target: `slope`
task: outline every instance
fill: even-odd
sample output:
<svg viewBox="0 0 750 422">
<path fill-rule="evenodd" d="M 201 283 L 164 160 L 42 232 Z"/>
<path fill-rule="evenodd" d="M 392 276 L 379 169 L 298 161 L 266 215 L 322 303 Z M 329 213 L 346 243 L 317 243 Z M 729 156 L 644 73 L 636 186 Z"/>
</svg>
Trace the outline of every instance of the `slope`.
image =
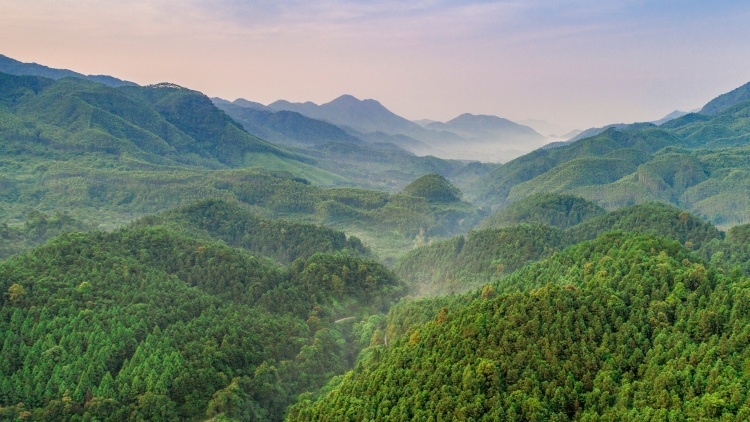
<svg viewBox="0 0 750 422">
<path fill-rule="evenodd" d="M 40 420 L 100 419 L 165 420 L 202 420 L 207 417 L 261 420 L 280 420 L 288 403 L 301 392 L 317 389 L 333 375 L 348 369 L 362 344 L 360 339 L 371 335 L 369 322 L 404 292 L 402 284 L 380 264 L 342 253 L 340 247 L 328 253 L 311 253 L 285 267 L 210 238 L 189 236 L 190 225 L 179 231 L 142 221 L 133 227 L 111 233 L 65 234 L 28 253 L 0 262 L 0 290 L 7 293 L 0 302 L 0 418 Z M 291 250 L 326 242 L 329 235 L 323 232 L 286 238 Z M 226 207 L 205 208 L 201 216 L 219 222 Z M 347 324 L 334 323 L 343 316 L 349 319 Z"/>
<path fill-rule="evenodd" d="M 658 127 L 648 124 L 629 125 L 621 129 L 611 128 L 600 134 L 558 148 L 539 150 L 501 166 L 484 178 L 480 184 L 482 190 L 467 192 L 482 205 L 499 209 L 530 195 L 542 192 L 566 193 L 583 197 L 609 209 L 650 201 L 660 201 L 674 204 L 724 227 L 746 223 L 750 214 L 750 204 L 745 193 L 750 183 L 747 164 L 750 152 L 750 123 L 749 117 L 750 101 L 731 106 L 716 115 L 691 114 L 672 120 Z"/>
<path fill-rule="evenodd" d="M 15 75 L 38 76 L 56 80 L 68 77 L 74 77 L 100 83 L 114 87 L 123 86 L 135 86 L 136 84 L 128 81 L 124 81 L 107 75 L 85 75 L 66 69 L 57 69 L 34 63 L 25 63 L 0 54 L 0 72 Z"/>
<path fill-rule="evenodd" d="M 532 224 L 543 224 L 563 229 L 576 225 L 588 219 L 605 213 L 604 209 L 593 203 L 577 196 L 548 193 L 542 193 L 532 195 L 513 203 L 489 217 L 480 224 L 478 228 L 498 228 L 514 226 L 521 223 Z"/>
<path fill-rule="evenodd" d="M 471 290 L 491 282 L 497 282 L 528 263 L 540 260 L 575 243 L 592 239 L 614 230 L 662 236 L 678 242 L 728 272 L 736 267 L 739 271 L 746 272 L 748 247 L 741 246 L 740 235 L 728 236 L 727 240 L 713 225 L 675 207 L 659 203 L 640 204 L 607 213 L 581 198 L 546 194 L 528 198 L 500 212 L 496 216 L 510 216 L 518 219 L 517 223 L 500 228 L 473 229 L 467 236 L 458 236 L 414 249 L 397 261 L 394 270 L 420 296 L 431 296 Z M 569 224 L 564 230 L 546 225 L 553 221 L 567 223 L 571 215 L 565 211 L 567 203 L 595 211 L 578 224 Z M 736 232 L 740 233 L 741 225 Z"/>
<path fill-rule="evenodd" d="M 314 182 L 329 185 L 345 179 L 314 166 L 312 159 L 282 149 L 249 134 L 200 93 L 168 84 L 146 87 L 112 87 L 75 78 L 66 78 L 56 81 L 37 77 L 0 74 L 0 150 L 3 156 L 0 168 L 0 183 L 4 188 L 0 200 L 0 218 L 3 222 L 22 221 L 23 215 L 33 208 L 48 213 L 69 211 L 72 217 L 87 222 L 95 213 L 111 225 L 147 213 L 190 202 L 203 195 L 227 197 L 227 193 L 214 185 L 223 179 L 228 183 L 240 174 L 227 169 L 250 166 L 287 170 Z M 212 172 L 216 169 L 229 170 L 222 173 Z"/>
<path fill-rule="evenodd" d="M 511 277 L 525 291 L 498 295 L 492 288 L 453 300 L 426 323 L 413 325 L 407 332 L 385 345 L 373 346 L 354 370 L 330 384 L 330 391 L 315 401 L 305 396 L 291 411 L 287 420 L 320 420 L 325 417 L 353 420 L 400 418 L 422 420 L 437 419 L 510 420 L 583 420 L 593 418 L 612 420 L 639 420 L 655 418 L 744 419 L 750 415 L 744 385 L 750 380 L 744 368 L 749 314 L 745 311 L 750 288 L 746 281 L 725 276 L 693 258 L 676 243 L 646 235 L 614 234 L 575 246 Z"/>
</svg>

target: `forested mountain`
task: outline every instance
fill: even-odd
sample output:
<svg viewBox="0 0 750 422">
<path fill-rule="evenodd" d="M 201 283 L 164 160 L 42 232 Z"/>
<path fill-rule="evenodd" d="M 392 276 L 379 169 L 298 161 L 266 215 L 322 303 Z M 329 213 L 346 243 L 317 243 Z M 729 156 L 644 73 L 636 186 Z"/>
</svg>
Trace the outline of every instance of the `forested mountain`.
<svg viewBox="0 0 750 422">
<path fill-rule="evenodd" d="M 136 84 L 128 81 L 124 81 L 114 77 L 106 75 L 86 75 L 66 69 L 57 69 L 34 63 L 25 63 L 0 54 L 0 72 L 13 75 L 19 75 L 38 76 L 56 80 L 68 77 L 75 77 L 92 81 L 115 87 L 122 86 L 135 86 Z"/>
<path fill-rule="evenodd" d="M 348 248 L 345 241 L 325 253 L 308 254 L 285 267 L 206 237 L 193 237 L 143 220 L 131 228 L 108 233 L 66 234 L 32 251 L 0 263 L 0 288 L 5 293 L 0 300 L 0 419 L 53 420 L 202 420 L 214 417 L 260 420 L 280 420 L 287 405 L 301 392 L 315 390 L 334 375 L 350 367 L 359 348 L 367 344 L 379 313 L 405 292 L 403 285 L 380 264 L 341 252 Z M 181 211 L 223 234 L 224 213 L 232 209 L 223 204 L 203 204 Z M 285 237 L 289 251 L 329 240 L 333 233 L 309 228 Z M 265 230 L 263 221 L 245 221 L 239 232 L 254 234 Z M 174 218 L 167 213 L 155 220 Z"/>
<path fill-rule="evenodd" d="M 583 197 L 609 209 L 649 201 L 668 202 L 690 211 L 717 224 L 727 226 L 745 223 L 750 205 L 744 193 L 750 185 L 748 170 L 750 131 L 748 116 L 749 102 L 743 102 L 731 106 L 714 115 L 690 114 L 670 121 L 658 127 L 651 124 L 633 124 L 620 129 L 611 128 L 597 135 L 556 148 L 538 150 L 499 167 L 478 183 L 484 191 L 477 194 L 482 205 L 499 208 L 534 194 L 544 192 L 567 193 Z"/>
<path fill-rule="evenodd" d="M 712 100 L 708 103 L 700 110 L 700 114 L 709 115 L 715 115 L 720 113 L 731 107 L 750 101 L 750 83 L 748 83 L 727 93 L 721 95 Z"/>
<path fill-rule="evenodd" d="M 620 125 L 560 147 L 541 149 L 502 165 L 416 156 L 414 149 L 466 148 L 507 131 L 534 136 L 524 128 L 498 117 L 465 115 L 446 123 L 428 122 L 429 130 L 393 114 L 376 101 L 344 96 L 324 105 L 277 102 L 268 107 L 245 100 L 228 102 L 168 83 L 142 87 L 107 77 L 92 77 L 0 57 L 0 65 L 23 75 L 0 75 L 0 420 L 646 420 L 746 420 L 749 415 L 750 263 L 750 105 L 746 86 L 713 100 L 701 111 L 656 124 Z"/>
<path fill-rule="evenodd" d="M 497 228 L 514 226 L 522 223 L 531 224 L 543 224 L 563 229 L 576 225 L 588 219 L 605 213 L 604 209 L 593 203 L 577 196 L 548 193 L 540 193 L 522 199 L 495 213 L 480 224 L 479 228 Z"/>
<path fill-rule="evenodd" d="M 352 184 L 347 175 L 365 179 L 375 171 L 382 172 L 371 185 L 396 191 L 425 173 L 439 172 L 472 180 L 482 174 L 482 170 L 462 172 L 469 164 L 429 158 L 418 158 L 405 152 L 370 146 L 359 152 L 345 149 L 352 164 L 367 155 L 365 163 L 347 168 L 324 154 L 340 145 L 329 142 L 320 147 L 321 164 L 304 152 L 290 152 L 252 135 L 215 106 L 204 94 L 169 84 L 141 87 L 112 87 L 76 78 L 50 79 L 0 74 L 0 106 L 3 165 L 0 169 L 0 221 L 7 227 L 2 236 L 2 255 L 10 255 L 42 241 L 51 236 L 28 236 L 18 231 L 30 212 L 37 211 L 50 215 L 65 214 L 82 224 L 76 228 L 114 227 L 141 215 L 184 205 L 202 198 L 236 200 L 252 206 L 267 216 L 286 216 L 354 230 L 391 257 L 401 254 L 417 237 L 446 236 L 468 229 L 481 217 L 477 210 L 467 203 L 454 204 L 446 211 L 421 198 L 399 197 L 384 200 L 379 207 L 357 208 L 363 203 L 347 199 L 350 195 L 381 198 L 382 192 L 325 191 L 316 185 Z M 268 172 L 244 167 L 263 167 L 286 172 Z"/>
<path fill-rule="evenodd" d="M 530 128 L 496 116 L 463 114 L 447 122 L 432 122 L 423 126 L 392 113 L 376 100 L 361 100 L 349 95 L 344 95 L 328 103 L 320 105 L 311 102 L 301 103 L 293 103 L 281 100 L 268 105 L 267 109 L 294 111 L 311 118 L 323 120 L 335 124 L 360 139 L 376 143 L 391 143 L 419 155 L 433 155 L 443 158 L 477 160 L 492 162 L 506 161 L 542 146 L 546 143 L 545 138 Z M 257 108 L 251 104 L 249 108 Z"/>
<path fill-rule="evenodd" d="M 329 392 L 317 400 L 304 399 L 290 410 L 288 420 L 466 419 L 481 420 L 548 420 L 736 419 L 748 419 L 748 374 L 745 369 L 750 315 L 746 311 L 750 288 L 746 280 L 725 275 L 693 257 L 677 243 L 647 235 L 612 234 L 581 244 L 521 271 L 497 285 L 463 297 L 455 297 L 425 324 L 415 324 L 403 335 L 390 339 L 388 345 L 374 345 L 355 369 L 332 383 Z M 501 293 L 510 284 L 521 291 Z M 420 301 L 407 305 L 419 313 Z"/>
<path fill-rule="evenodd" d="M 215 102 L 217 106 L 239 123 L 249 132 L 274 143 L 285 145 L 313 146 L 331 142 L 353 143 L 362 144 L 361 140 L 349 134 L 337 126 L 327 122 L 307 117 L 297 112 L 284 110 L 276 111 L 231 103 Z"/>
<path fill-rule="evenodd" d="M 468 188 L 478 175 L 488 173 L 496 165 L 442 159 L 432 156 L 418 157 L 411 151 L 427 151 L 431 148 L 426 144 L 402 135 L 388 135 L 380 133 L 362 135 L 353 131 L 346 131 L 328 122 L 307 117 L 295 111 L 275 111 L 259 104 L 244 100 L 228 101 L 213 99 L 214 103 L 251 133 L 315 159 L 317 167 L 342 176 L 356 186 L 395 192 L 420 176 L 431 173 L 437 173 L 450 178 L 463 188 Z M 349 132 L 357 133 L 356 137 Z"/>
<path fill-rule="evenodd" d="M 309 102 L 305 103 L 292 103 L 281 100 L 268 105 L 271 110 L 282 110 L 295 111 L 308 117 L 322 120 L 363 133 L 382 132 L 388 134 L 402 134 L 414 137 L 420 140 L 424 140 L 429 137 L 439 137 L 440 133 L 426 130 L 417 124 L 395 114 L 388 110 L 377 101 L 372 99 L 360 100 L 350 95 L 343 95 L 330 102 L 320 105 Z M 460 139 L 456 135 L 452 135 L 452 139 Z"/>
<path fill-rule="evenodd" d="M 340 251 L 345 251 L 354 256 L 367 256 L 371 255 L 357 237 L 347 238 L 343 232 L 309 223 L 302 223 L 285 220 L 260 218 L 254 210 L 237 202 L 231 202 L 219 200 L 205 200 L 185 207 L 145 217 L 134 223 L 132 227 L 141 227 L 154 225 L 167 226 L 171 229 L 189 236 L 200 236 L 207 239 L 218 239 L 233 247 L 238 247 L 266 257 L 272 258 L 281 263 L 288 264 L 300 258 L 309 258 L 312 254 Z"/>
<path fill-rule="evenodd" d="M 511 273 L 526 264 L 548 256 L 570 244 L 569 237 L 560 229 L 542 225 L 527 225 L 523 224 L 508 228 L 471 231 L 467 236 L 460 235 L 446 240 L 438 241 L 411 251 L 398 261 L 394 268 L 396 273 L 407 282 L 418 296 L 431 296 L 471 290 Z"/>
<path fill-rule="evenodd" d="M 732 241 L 724 240 L 723 234 L 712 225 L 676 207 L 660 203 L 641 204 L 606 213 L 592 204 L 580 198 L 550 194 L 543 194 L 509 206 L 508 213 L 500 212 L 492 218 L 504 215 L 512 218 L 503 220 L 508 223 L 515 219 L 515 224 L 500 224 L 496 227 L 473 230 L 465 236 L 461 235 L 414 249 L 397 261 L 395 270 L 418 294 L 431 296 L 466 291 L 503 278 L 527 263 L 540 260 L 573 244 L 595 238 L 614 230 L 662 236 L 676 241 L 728 271 L 739 265 L 739 270 L 746 271 L 748 267 L 742 263 L 750 247 L 738 246 L 742 226 L 738 226 Z M 567 210 L 591 211 L 587 217 L 572 224 Z M 713 257 L 718 250 L 723 252 Z"/>
</svg>

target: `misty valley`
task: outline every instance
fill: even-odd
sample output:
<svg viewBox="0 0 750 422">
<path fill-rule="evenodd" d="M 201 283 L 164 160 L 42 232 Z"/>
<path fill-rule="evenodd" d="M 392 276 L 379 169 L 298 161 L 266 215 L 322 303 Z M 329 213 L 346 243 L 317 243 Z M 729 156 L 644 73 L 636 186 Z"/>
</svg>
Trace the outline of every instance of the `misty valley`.
<svg viewBox="0 0 750 422">
<path fill-rule="evenodd" d="M 0 57 L 0 421 L 531 421 L 750 420 L 750 83 L 721 94 L 692 113 L 677 112 L 650 122 L 619 124 L 555 134 L 538 120 L 525 125 L 501 117 L 465 113 L 447 121 L 409 121 L 377 102 L 344 95 L 322 105 L 281 100 L 266 105 L 246 99 L 226 100 L 171 83 L 145 85 Z"/>
</svg>

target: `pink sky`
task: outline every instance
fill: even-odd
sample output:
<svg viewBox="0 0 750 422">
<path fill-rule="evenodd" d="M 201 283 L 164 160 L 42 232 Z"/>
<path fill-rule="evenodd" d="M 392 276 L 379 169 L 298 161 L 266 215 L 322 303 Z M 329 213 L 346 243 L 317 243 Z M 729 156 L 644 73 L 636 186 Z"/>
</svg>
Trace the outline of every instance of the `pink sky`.
<svg viewBox="0 0 750 422">
<path fill-rule="evenodd" d="M 183 1 L 3 0 L 0 21 L 0 53 L 16 59 L 91 74 L 106 74 L 144 84 L 168 81 L 230 100 L 240 97 L 266 104 L 276 100 L 327 102 L 344 93 L 377 100 L 396 113 L 411 119 L 447 120 L 465 112 L 496 115 L 515 120 L 536 118 L 571 128 L 583 128 L 610 123 L 655 120 L 675 109 L 695 109 L 716 96 L 750 81 L 750 6 L 741 1 L 666 0 L 661 2 L 565 0 L 557 2 L 529 1 L 291 1 L 189 0 Z"/>
</svg>

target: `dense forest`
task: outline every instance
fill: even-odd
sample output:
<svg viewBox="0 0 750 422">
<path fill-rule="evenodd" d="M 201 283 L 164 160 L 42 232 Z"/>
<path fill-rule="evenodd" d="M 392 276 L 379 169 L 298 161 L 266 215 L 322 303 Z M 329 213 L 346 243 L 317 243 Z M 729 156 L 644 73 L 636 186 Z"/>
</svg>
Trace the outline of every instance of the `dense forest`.
<svg viewBox="0 0 750 422">
<path fill-rule="evenodd" d="M 133 227 L 109 233 L 98 232 L 62 234 L 43 246 L 0 263 L 0 287 L 3 293 L 0 322 L 1 345 L 0 394 L 2 419 L 61 420 L 93 420 L 112 419 L 151 420 L 200 419 L 221 414 L 242 420 L 279 420 L 297 394 L 322 386 L 330 377 L 350 368 L 360 348 L 369 344 L 372 331 L 390 303 L 405 293 L 405 286 L 387 269 L 373 261 L 357 257 L 359 253 L 342 234 L 323 229 L 287 226 L 294 234 L 267 255 L 288 260 L 289 252 L 312 241 L 329 244 L 329 251 L 305 255 L 285 266 L 252 251 L 256 246 L 234 248 L 204 236 L 192 237 L 163 226 L 141 221 Z M 217 206 L 208 214 L 204 203 L 200 215 L 208 225 L 227 207 Z"/>
<path fill-rule="evenodd" d="M 16 76 L 0 72 L 0 421 L 78 421 L 557 420 L 750 420 L 750 150 L 750 98 L 748 85 L 718 97 L 701 110 L 661 124 L 618 125 L 573 142 L 548 146 L 501 165 L 414 155 L 405 146 L 424 142 L 399 133 L 364 133 L 294 112 L 245 107 L 169 83 L 141 86 L 113 78 L 20 64 Z"/>
<path fill-rule="evenodd" d="M 747 278 L 723 273 L 693 255 L 676 241 L 645 235 L 614 233 L 571 247 L 545 261 L 526 267 L 507 279 L 465 296 L 454 297 L 426 322 L 416 324 L 386 345 L 373 346 L 353 371 L 333 381 L 329 392 L 317 400 L 306 399 L 292 407 L 287 420 L 642 420 L 745 419 L 750 418 L 747 363 L 750 314 L 750 285 Z M 406 306 L 420 310 L 422 302 L 415 301 Z"/>
</svg>

